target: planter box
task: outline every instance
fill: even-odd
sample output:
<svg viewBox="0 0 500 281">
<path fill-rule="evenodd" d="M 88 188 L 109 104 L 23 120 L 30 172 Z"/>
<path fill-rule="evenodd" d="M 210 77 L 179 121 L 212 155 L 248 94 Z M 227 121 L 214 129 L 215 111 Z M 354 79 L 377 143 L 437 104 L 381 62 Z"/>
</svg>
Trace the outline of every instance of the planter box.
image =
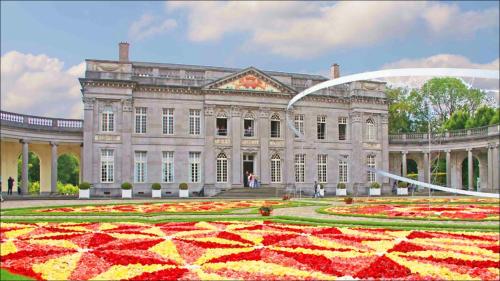
<svg viewBox="0 0 500 281">
<path fill-rule="evenodd" d="M 152 190 L 152 197 L 155 198 L 161 198 L 161 190 Z"/>
<path fill-rule="evenodd" d="M 79 198 L 82 199 L 89 199 L 90 195 L 90 189 L 79 189 Z"/>
<path fill-rule="evenodd" d="M 179 190 L 179 197 L 182 198 L 188 198 L 189 196 L 189 190 Z"/>
<path fill-rule="evenodd" d="M 320 197 L 324 197 L 325 189 L 323 188 L 324 189 L 319 189 L 319 195 Z"/>
<path fill-rule="evenodd" d="M 130 189 L 131 190 L 126 190 L 122 189 L 122 198 L 132 198 L 132 190 Z"/>
<path fill-rule="evenodd" d="M 369 195 L 372 196 L 380 196 L 381 194 L 381 188 L 369 188 Z"/>
<path fill-rule="evenodd" d="M 347 194 L 347 189 L 336 189 L 336 195 L 339 196 L 346 196 Z"/>
<path fill-rule="evenodd" d="M 408 195 L 408 188 L 397 188 L 397 195 Z"/>
</svg>

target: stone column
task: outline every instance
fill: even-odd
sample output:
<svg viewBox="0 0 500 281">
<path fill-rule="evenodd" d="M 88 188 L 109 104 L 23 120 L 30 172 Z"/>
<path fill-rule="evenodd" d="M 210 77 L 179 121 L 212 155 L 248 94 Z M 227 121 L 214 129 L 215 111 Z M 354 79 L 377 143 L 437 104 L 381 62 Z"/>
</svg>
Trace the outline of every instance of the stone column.
<svg viewBox="0 0 500 281">
<path fill-rule="evenodd" d="M 494 182 L 493 181 L 493 169 L 494 164 L 493 161 L 493 145 L 491 144 L 489 144 L 487 150 L 487 189 L 493 189 Z"/>
<path fill-rule="evenodd" d="M 83 148 L 84 152 L 82 156 L 84 167 L 82 164 L 81 168 L 83 171 L 83 180 L 90 183 L 94 183 L 93 172 L 94 169 L 93 164 L 93 142 L 94 134 L 93 130 L 94 126 L 94 108 L 95 98 L 88 98 L 84 96 L 83 98 L 84 108 L 83 138 L 84 146 Z"/>
<path fill-rule="evenodd" d="M 52 194 L 57 193 L 57 173 L 58 175 L 57 166 L 58 154 L 58 150 L 57 148 L 58 144 L 54 142 L 50 142 L 51 148 L 51 192 Z"/>
<path fill-rule="evenodd" d="M 407 177 L 407 151 L 403 151 L 402 154 L 402 175 L 403 177 Z"/>
<path fill-rule="evenodd" d="M 492 159 L 493 163 L 493 174 L 492 178 L 493 182 L 493 186 L 492 187 L 493 191 L 498 192 L 500 189 L 500 164 L 499 145 L 495 144 L 493 148 L 493 155 Z"/>
<path fill-rule="evenodd" d="M 21 187 L 21 191 L 24 195 L 28 193 L 28 180 L 29 182 L 28 174 L 28 170 L 29 152 L 28 141 L 23 139 L 22 141 L 21 139 L 22 147 L 22 174 Z M 15 190 L 12 191 L 15 192 Z"/>
<path fill-rule="evenodd" d="M 389 139 L 388 118 L 388 114 L 382 114 L 381 117 L 381 122 L 382 134 L 378 134 L 379 139 L 381 136 L 382 140 L 382 169 L 385 171 L 389 171 Z M 383 177 L 382 182 L 382 183 L 387 184 L 389 184 L 389 179 L 388 177 Z"/>
<path fill-rule="evenodd" d="M 446 185 L 447 187 L 451 187 L 451 150 L 447 149 L 449 150 L 445 150 L 446 154 Z"/>
<path fill-rule="evenodd" d="M 430 153 L 428 152 L 424 152 L 423 157 L 423 162 L 424 176 L 425 182 L 430 183 Z"/>
<path fill-rule="evenodd" d="M 469 190 L 473 190 L 474 189 L 473 176 L 473 158 L 472 151 L 471 149 L 467 149 L 468 153 L 468 184 Z"/>
</svg>

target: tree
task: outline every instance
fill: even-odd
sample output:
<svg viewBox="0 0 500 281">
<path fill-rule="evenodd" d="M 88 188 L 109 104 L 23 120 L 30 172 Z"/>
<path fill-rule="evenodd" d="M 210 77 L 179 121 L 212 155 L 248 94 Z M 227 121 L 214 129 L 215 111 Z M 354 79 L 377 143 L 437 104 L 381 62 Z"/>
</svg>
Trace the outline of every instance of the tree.
<svg viewBox="0 0 500 281">
<path fill-rule="evenodd" d="M 473 117 L 468 119 L 465 125 L 465 128 L 473 128 L 477 127 L 488 126 L 493 118 L 494 118 L 496 113 L 495 109 L 492 108 L 485 105 L 483 106 L 482 106 L 475 112 Z"/>
<path fill-rule="evenodd" d="M 489 125 L 500 124 L 500 108 L 497 108 L 495 113 L 493 117 L 490 121 Z"/>
<path fill-rule="evenodd" d="M 405 97 L 405 90 L 401 88 L 388 88 L 386 92 L 387 96 L 389 100 L 389 130 L 391 134 L 400 133 L 406 133 L 411 132 L 412 126 L 412 122 L 410 118 L 411 113 L 411 106 L 408 102 Z"/>
<path fill-rule="evenodd" d="M 444 124 L 443 127 L 447 130 L 452 130 L 465 129 L 467 121 L 471 118 L 468 112 L 461 110 L 456 110 L 451 116 Z"/>
<path fill-rule="evenodd" d="M 64 184 L 70 183 L 74 185 L 78 185 L 79 179 L 79 166 L 78 159 L 72 155 L 64 154 L 59 157 L 57 162 L 58 168 L 58 180 Z"/>
</svg>

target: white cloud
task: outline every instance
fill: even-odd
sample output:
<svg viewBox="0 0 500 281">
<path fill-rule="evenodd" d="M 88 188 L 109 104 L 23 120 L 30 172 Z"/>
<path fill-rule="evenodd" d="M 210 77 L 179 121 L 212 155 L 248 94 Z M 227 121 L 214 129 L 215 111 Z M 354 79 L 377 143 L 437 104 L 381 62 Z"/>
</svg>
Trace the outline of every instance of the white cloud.
<svg viewBox="0 0 500 281">
<path fill-rule="evenodd" d="M 498 11 L 491 9 L 480 11 L 461 11 L 457 5 L 428 2 L 366 1 L 362 2 L 350 1 L 341 1 L 334 4 L 327 2 L 302 2 L 298 1 L 276 2 L 250 2 L 246 1 L 210 2 L 166 2 L 167 13 L 187 11 L 188 37 L 191 41 L 200 42 L 220 39 L 228 33 L 240 32 L 249 34 L 249 40 L 243 43 L 246 48 L 259 48 L 280 55 L 300 58 L 314 56 L 336 48 L 356 47 L 379 42 L 392 38 L 403 37 L 415 28 L 423 26 L 431 30 L 433 34 L 469 34 L 480 29 L 498 25 Z"/>
<path fill-rule="evenodd" d="M 132 23 L 129 28 L 129 38 L 133 41 L 141 40 L 160 34 L 167 32 L 177 27 L 177 22 L 173 19 L 168 19 L 162 20 L 150 14 L 143 14 L 141 18 L 133 22 Z"/>
<path fill-rule="evenodd" d="M 5 54 L 1 57 L 1 102 L 2 110 L 27 114 L 66 118 L 82 118 L 83 112 L 83 107 L 81 99 L 80 85 L 78 81 L 78 77 L 83 77 L 85 69 L 85 62 L 72 66 L 68 69 L 64 69 L 64 62 L 56 58 L 51 58 L 44 54 L 38 55 L 26 54 L 15 51 L 12 51 Z"/>
<path fill-rule="evenodd" d="M 458 68 L 489 69 L 494 70 L 499 70 L 499 58 L 484 64 L 472 62 L 469 58 L 460 55 L 446 54 L 440 54 L 429 57 L 414 59 L 403 59 L 383 65 L 381 69 L 406 68 L 430 68 L 435 67 Z M 490 94 L 498 103 L 499 99 L 498 93 L 499 87 L 499 80 L 489 79 L 481 79 L 463 78 L 464 82 L 475 88 L 480 88 L 489 92 Z M 419 87 L 432 77 L 397 77 L 395 78 L 389 78 L 385 80 L 391 84 L 398 86 Z"/>
</svg>

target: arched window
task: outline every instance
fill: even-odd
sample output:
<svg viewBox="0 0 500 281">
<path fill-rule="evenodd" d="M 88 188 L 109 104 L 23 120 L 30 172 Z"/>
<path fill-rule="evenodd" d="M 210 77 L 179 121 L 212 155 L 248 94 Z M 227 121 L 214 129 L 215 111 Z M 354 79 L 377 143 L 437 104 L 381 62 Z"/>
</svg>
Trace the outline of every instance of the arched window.
<svg viewBox="0 0 500 281">
<path fill-rule="evenodd" d="M 367 164 L 368 168 L 376 169 L 375 159 L 375 155 L 368 155 L 367 158 Z M 376 181 L 376 177 L 375 172 L 369 171 L 368 172 L 368 177 L 367 179 L 369 183 L 375 182 Z"/>
<path fill-rule="evenodd" d="M 279 138 L 281 137 L 281 133 L 280 130 L 281 124 L 280 117 L 278 113 L 274 113 L 271 117 L 271 138 Z"/>
<path fill-rule="evenodd" d="M 274 183 L 281 183 L 282 179 L 281 172 L 281 161 L 280 157 L 276 152 L 271 158 L 271 182 Z"/>
<path fill-rule="evenodd" d="M 369 141 L 373 141 L 376 140 L 376 129 L 375 122 L 373 121 L 374 120 L 370 118 L 366 120 L 367 134 L 367 138 Z"/>
<path fill-rule="evenodd" d="M 105 106 L 102 112 L 101 119 L 101 131 L 104 132 L 113 132 L 114 130 L 114 114 L 113 110 L 111 106 Z"/>
<path fill-rule="evenodd" d="M 222 152 L 217 155 L 216 168 L 216 177 L 218 178 L 215 180 L 219 183 L 226 183 L 228 180 L 228 163 L 226 153 Z"/>
<path fill-rule="evenodd" d="M 243 123 L 244 129 L 244 137 L 253 137 L 255 129 L 254 122 L 255 117 L 254 116 L 252 113 L 248 112 L 244 117 Z"/>
</svg>

